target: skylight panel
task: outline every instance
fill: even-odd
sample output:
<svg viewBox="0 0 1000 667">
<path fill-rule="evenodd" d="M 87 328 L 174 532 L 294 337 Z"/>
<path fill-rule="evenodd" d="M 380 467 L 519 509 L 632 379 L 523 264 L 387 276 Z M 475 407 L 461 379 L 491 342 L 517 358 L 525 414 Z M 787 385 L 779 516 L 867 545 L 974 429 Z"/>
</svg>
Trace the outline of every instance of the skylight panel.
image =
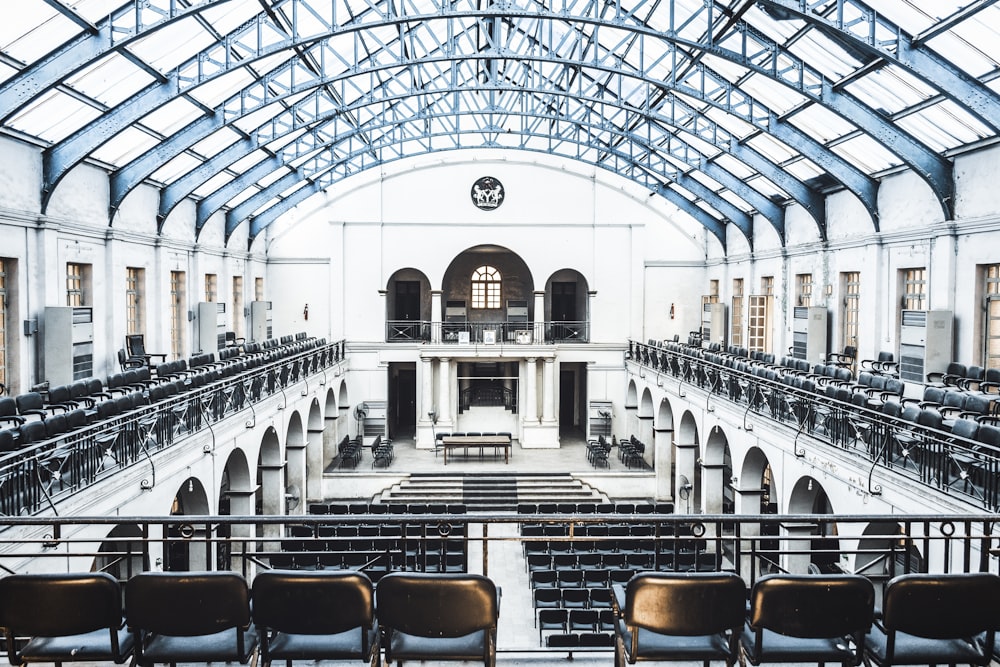
<svg viewBox="0 0 1000 667">
<path fill-rule="evenodd" d="M 222 128 L 191 146 L 191 150 L 195 153 L 207 157 L 211 157 L 243 138 L 230 128 Z"/>
<path fill-rule="evenodd" d="M 30 64 L 82 32 L 79 26 L 41 0 L 8 0 L 4 5 L 3 19 L 0 23 L 0 51 L 22 63 Z"/>
<path fill-rule="evenodd" d="M 224 171 L 218 173 L 194 190 L 192 194 L 196 197 L 201 198 L 207 197 L 233 180 L 233 175 Z"/>
<path fill-rule="evenodd" d="M 188 17 L 161 28 L 145 37 L 141 37 L 129 45 L 129 50 L 142 60 L 163 73 L 169 72 L 202 51 L 217 43 L 216 38 L 210 33 L 193 17 Z"/>
<path fill-rule="evenodd" d="M 162 135 L 167 136 L 179 130 L 204 115 L 203 110 L 182 97 L 179 97 L 158 108 L 143 118 L 141 122 L 152 130 Z"/>
<path fill-rule="evenodd" d="M 2 61 L 0 61 L 0 83 L 4 82 L 19 72 L 19 70 L 13 67 Z"/>
<path fill-rule="evenodd" d="M 169 183 L 200 165 L 202 162 L 192 155 L 184 152 L 170 160 L 163 165 L 150 176 L 151 180 L 162 183 Z"/>
<path fill-rule="evenodd" d="M 133 126 L 129 126 L 110 139 L 91 154 L 96 159 L 121 167 L 135 158 L 154 148 L 158 144 L 158 139 L 143 131 Z"/>
<path fill-rule="evenodd" d="M 802 104 L 807 98 L 800 93 L 785 85 L 767 76 L 758 74 L 753 74 L 741 80 L 739 88 L 744 93 L 762 103 L 770 110 L 780 115 Z"/>
<path fill-rule="evenodd" d="M 803 158 L 781 165 L 783 169 L 802 182 L 806 183 L 827 173 L 825 170 L 819 168 L 816 164 L 809 160 Z"/>
<path fill-rule="evenodd" d="M 888 115 L 893 115 L 905 109 L 921 103 L 927 99 L 938 94 L 934 89 L 924 85 L 916 86 L 914 80 L 899 70 L 885 69 L 871 73 L 847 86 L 846 90 L 874 109 Z"/>
<path fill-rule="evenodd" d="M 755 135 L 747 141 L 747 145 L 768 158 L 777 165 L 794 158 L 797 154 L 797 152 L 767 133 L 762 132 Z"/>
<path fill-rule="evenodd" d="M 188 95 L 207 107 L 214 108 L 231 98 L 234 94 L 256 82 L 256 77 L 246 68 L 241 67 L 219 77 L 215 78 L 187 91 Z"/>
<path fill-rule="evenodd" d="M 819 104 L 812 104 L 805 107 L 790 117 L 790 122 L 822 143 L 829 142 L 857 130 L 855 126 L 832 111 Z"/>
<path fill-rule="evenodd" d="M 100 110 L 74 97 L 56 90 L 49 90 L 41 95 L 31 104 L 5 123 L 15 129 L 48 142 L 58 142 L 79 129 L 100 115 Z"/>
<path fill-rule="evenodd" d="M 897 121 L 899 125 L 938 151 L 946 151 L 991 136 L 992 132 L 984 125 L 950 100 L 923 109 L 918 113 L 904 116 Z"/>
<path fill-rule="evenodd" d="M 155 82 L 153 77 L 118 54 L 112 53 L 65 81 L 70 87 L 108 106 L 114 106 L 130 98 L 134 93 Z"/>
<path fill-rule="evenodd" d="M 901 160 L 884 148 L 884 146 L 866 135 L 860 135 L 854 138 L 834 145 L 833 150 L 851 163 L 869 174 L 876 173 L 901 164 Z"/>
</svg>

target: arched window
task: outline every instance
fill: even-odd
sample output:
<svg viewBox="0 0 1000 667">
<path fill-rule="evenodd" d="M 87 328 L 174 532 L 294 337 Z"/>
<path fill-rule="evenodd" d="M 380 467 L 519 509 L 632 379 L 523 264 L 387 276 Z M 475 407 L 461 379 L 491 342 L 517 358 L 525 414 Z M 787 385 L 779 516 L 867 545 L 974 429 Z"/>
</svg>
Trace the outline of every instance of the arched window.
<svg viewBox="0 0 1000 667">
<path fill-rule="evenodd" d="M 473 272 L 471 284 L 471 307 L 475 309 L 499 309 L 501 305 L 501 273 L 495 268 L 484 264 Z"/>
</svg>

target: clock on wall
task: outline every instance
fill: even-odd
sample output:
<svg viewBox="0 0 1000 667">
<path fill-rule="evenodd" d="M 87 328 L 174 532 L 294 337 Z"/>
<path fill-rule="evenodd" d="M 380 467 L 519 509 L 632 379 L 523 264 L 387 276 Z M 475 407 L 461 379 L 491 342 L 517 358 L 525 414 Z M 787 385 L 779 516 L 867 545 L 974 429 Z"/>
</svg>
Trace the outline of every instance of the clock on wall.
<svg viewBox="0 0 1000 667">
<path fill-rule="evenodd" d="M 482 210 L 493 210 L 499 207 L 503 202 L 505 195 L 505 191 L 503 186 L 498 179 L 490 176 L 484 176 L 475 181 L 472 187 L 471 192 L 472 201 L 476 207 Z"/>
</svg>

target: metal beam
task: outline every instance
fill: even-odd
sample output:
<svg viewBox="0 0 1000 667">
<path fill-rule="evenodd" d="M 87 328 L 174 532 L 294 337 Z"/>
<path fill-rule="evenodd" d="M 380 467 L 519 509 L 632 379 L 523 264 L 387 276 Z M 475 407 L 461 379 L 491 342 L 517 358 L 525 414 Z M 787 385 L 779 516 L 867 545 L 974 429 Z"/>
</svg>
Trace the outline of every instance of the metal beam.
<svg viewBox="0 0 1000 667">
<path fill-rule="evenodd" d="M 218 59 L 210 74 L 187 63 L 172 74 L 166 85 L 153 87 L 162 92 L 154 94 L 149 89 L 45 153 L 45 203 L 58 181 L 71 168 L 108 138 L 181 92 L 226 72 L 231 67 L 243 66 L 272 52 L 280 46 L 308 47 L 312 51 L 310 59 L 332 58 L 329 46 L 315 35 L 307 37 L 295 34 L 287 41 L 262 47 L 260 43 L 248 44 L 248 36 L 258 34 L 268 19 L 259 15 L 256 20 L 242 26 L 236 36 L 227 36 L 227 42 L 241 38 L 240 47 L 250 52 L 247 57 L 236 59 L 227 53 L 217 54 L 218 45 L 208 49 L 188 63 L 211 56 Z M 230 120 L 229 112 L 262 106 L 307 84 L 315 82 L 317 76 L 296 57 L 272 71 L 273 77 L 267 78 L 251 94 L 244 94 L 226 105 L 226 122 Z M 572 71 L 588 68 L 616 75 L 626 73 L 652 86 L 662 86 L 664 82 L 651 71 L 659 65 L 660 58 L 651 56 L 636 72 L 626 72 L 622 61 L 610 53 L 601 53 L 598 58 L 588 54 L 578 54 L 577 60 L 521 54 L 519 63 L 532 59 L 570 67 Z M 129 173 L 116 178 L 115 198 L 121 197 L 156 168 L 173 153 L 168 147 L 162 146 L 147 156 L 149 167 L 141 169 L 129 164 Z M 384 47 L 379 59 L 386 64 L 366 70 L 370 73 L 393 66 L 426 67 L 435 62 L 507 55 L 478 52 L 474 54 L 453 53 L 447 56 L 409 61 L 400 56 L 397 62 L 388 62 L 395 52 Z M 450 4 L 442 14 L 428 15 L 425 20 L 446 20 L 454 22 L 471 17 L 507 16 L 518 17 L 523 12 L 477 11 L 455 11 Z M 585 14 L 567 18 L 572 21 L 599 26 L 603 24 L 620 31 L 622 23 L 599 14 Z M 391 13 L 374 15 L 372 25 L 394 25 L 400 29 L 419 16 L 407 15 L 400 17 Z M 654 39 L 662 45 L 665 36 L 647 26 L 635 24 L 626 27 L 642 39 Z M 353 23 L 345 26 L 332 26 L 324 35 L 329 36 L 364 31 L 374 26 Z M 566 13 L 531 12 L 530 18 L 566 22 Z M 279 85 L 286 79 L 294 81 L 299 85 Z M 546 53 L 554 52 L 558 45 L 546 46 Z"/>
<path fill-rule="evenodd" d="M 900 27 L 860 0 L 839 0 L 823 15 L 812 10 L 817 3 L 811 0 L 761 0 L 762 4 L 779 8 L 822 29 L 824 33 L 852 48 L 893 63 L 936 88 L 955 103 L 971 112 L 995 131 L 1000 131 L 1000 95 L 942 56 L 923 45 L 929 36 L 917 41 Z"/>
<path fill-rule="evenodd" d="M 89 30 L 59 45 L 52 51 L 15 74 L 0 85 L 0 121 L 5 120 L 28 104 L 36 97 L 116 50 L 123 49 L 136 40 L 144 38 L 176 21 L 232 0 L 191 0 L 184 4 L 171 0 L 152 0 L 144 3 L 131 0 L 121 5 Z M 152 10 L 161 18 L 151 23 L 144 22 Z"/>
</svg>

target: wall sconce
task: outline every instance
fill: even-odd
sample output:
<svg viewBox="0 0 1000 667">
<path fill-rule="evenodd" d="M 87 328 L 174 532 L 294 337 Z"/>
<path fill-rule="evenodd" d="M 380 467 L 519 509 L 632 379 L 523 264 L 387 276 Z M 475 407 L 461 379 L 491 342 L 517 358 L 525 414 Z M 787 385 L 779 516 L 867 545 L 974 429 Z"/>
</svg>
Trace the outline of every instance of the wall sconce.
<svg viewBox="0 0 1000 667">
<path fill-rule="evenodd" d="M 309 307 L 307 303 L 306 303 L 304 307 L 303 313 L 303 317 L 305 321 L 308 321 L 309 315 Z"/>
<path fill-rule="evenodd" d="M 671 320 L 675 319 L 675 304 L 671 303 L 669 311 L 669 316 Z"/>
<path fill-rule="evenodd" d="M 734 476 L 731 476 L 730 483 L 732 487 L 736 487 L 736 486 L 738 482 L 738 478 L 736 475 L 732 475 Z"/>
</svg>

